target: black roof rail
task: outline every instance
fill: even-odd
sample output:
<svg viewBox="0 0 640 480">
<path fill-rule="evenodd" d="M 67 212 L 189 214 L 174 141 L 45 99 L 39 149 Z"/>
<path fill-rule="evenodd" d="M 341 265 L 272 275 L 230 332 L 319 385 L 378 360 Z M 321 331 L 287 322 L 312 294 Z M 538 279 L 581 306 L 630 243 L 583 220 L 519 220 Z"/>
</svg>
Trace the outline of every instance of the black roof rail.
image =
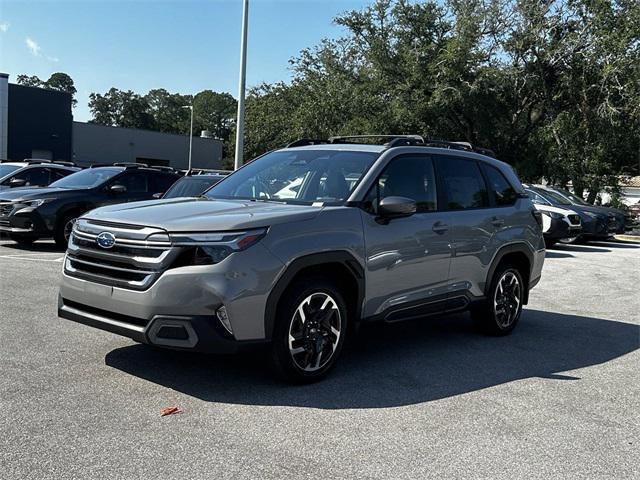
<svg viewBox="0 0 640 480">
<path fill-rule="evenodd" d="M 330 143 L 326 140 L 318 139 L 301 138 L 299 139 L 294 141 L 286 145 L 285 148 L 290 148 L 310 145 L 314 145 Z"/>
<path fill-rule="evenodd" d="M 112 164 L 114 166 L 119 166 L 129 168 L 147 168 L 148 166 L 149 165 L 143 163 L 129 162 L 117 162 Z"/>
<path fill-rule="evenodd" d="M 156 166 L 152 165 L 147 168 L 151 168 L 172 173 L 176 172 L 176 169 L 172 168 L 174 167 L 166 166 Z"/>
<path fill-rule="evenodd" d="M 57 165 L 73 167 L 78 167 L 78 166 L 75 162 L 71 161 L 67 161 L 55 160 L 50 163 L 52 163 Z"/>
<path fill-rule="evenodd" d="M 53 163 L 52 160 L 46 159 L 29 158 L 25 158 L 22 162 L 28 164 L 28 165 L 35 164 L 48 164 Z"/>
<path fill-rule="evenodd" d="M 395 135 L 379 134 L 381 135 L 373 134 L 367 135 L 357 135 L 335 136 L 330 137 L 328 140 L 329 143 L 350 143 L 346 140 L 355 139 L 355 140 L 362 139 L 388 139 L 392 141 L 396 139 L 403 139 L 411 141 L 420 142 L 424 142 L 423 136 L 417 135 L 403 135 L 401 134 Z"/>
<path fill-rule="evenodd" d="M 113 164 L 105 163 L 95 163 L 97 164 L 92 164 L 87 168 L 94 168 L 109 167 L 114 166 Z"/>
</svg>

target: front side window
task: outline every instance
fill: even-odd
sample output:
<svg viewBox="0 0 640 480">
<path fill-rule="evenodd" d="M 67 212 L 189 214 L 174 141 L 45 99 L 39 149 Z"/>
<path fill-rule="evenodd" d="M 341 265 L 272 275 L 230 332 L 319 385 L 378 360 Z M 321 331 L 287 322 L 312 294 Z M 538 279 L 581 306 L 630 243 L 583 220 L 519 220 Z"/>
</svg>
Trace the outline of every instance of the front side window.
<svg viewBox="0 0 640 480">
<path fill-rule="evenodd" d="M 494 195 L 496 206 L 509 206 L 515 204 L 517 197 L 516 191 L 501 172 L 494 167 L 483 163 L 482 166 L 488 182 Z"/>
<path fill-rule="evenodd" d="M 376 212 L 379 201 L 383 198 L 391 196 L 399 196 L 415 200 L 418 213 L 437 210 L 437 195 L 434 170 L 432 159 L 426 156 L 402 156 L 392 160 L 387 166 L 367 195 L 365 202 L 365 210 Z"/>
<path fill-rule="evenodd" d="M 24 180 L 26 181 L 25 186 L 45 186 L 49 184 L 49 169 L 37 167 L 33 168 L 26 169 L 18 173 L 14 176 L 12 178 Z"/>
<path fill-rule="evenodd" d="M 125 187 L 127 192 L 132 193 L 148 193 L 148 180 L 147 175 L 137 172 L 132 172 L 124 175 L 116 179 L 113 183 L 115 185 L 121 185 Z"/>
<path fill-rule="evenodd" d="M 438 168 L 439 174 L 442 180 L 446 201 L 447 209 L 454 210 L 485 208 L 489 206 L 489 200 L 487 188 L 477 162 L 474 160 L 448 156 L 440 156 L 438 159 Z"/>
<path fill-rule="evenodd" d="M 225 178 L 205 193 L 208 198 L 258 200 L 270 200 L 288 203 L 311 204 L 317 202 L 329 204 L 340 204 L 346 200 L 364 173 L 379 156 L 379 152 L 365 152 L 338 150 L 302 149 L 298 150 L 280 150 L 265 155 L 251 162 L 241 169 Z"/>
<path fill-rule="evenodd" d="M 124 170 L 120 167 L 102 167 L 100 168 L 90 168 L 74 173 L 51 184 L 50 186 L 53 187 L 69 189 L 88 189 L 96 187 L 104 183 Z"/>
</svg>

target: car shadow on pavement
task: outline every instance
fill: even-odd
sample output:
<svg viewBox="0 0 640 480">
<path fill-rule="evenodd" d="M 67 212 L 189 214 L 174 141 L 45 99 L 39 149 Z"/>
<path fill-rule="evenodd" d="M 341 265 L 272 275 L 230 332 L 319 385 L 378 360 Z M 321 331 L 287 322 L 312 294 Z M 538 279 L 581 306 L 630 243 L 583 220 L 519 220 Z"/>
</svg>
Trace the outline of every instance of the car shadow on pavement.
<svg viewBox="0 0 640 480">
<path fill-rule="evenodd" d="M 587 245 L 563 244 L 557 244 L 552 247 L 554 250 L 572 252 L 600 253 L 611 252 L 611 250 L 595 245 L 591 246 Z"/>
<path fill-rule="evenodd" d="M 640 249 L 640 243 L 635 242 L 627 242 L 617 240 L 613 241 L 591 242 L 588 244 L 597 247 L 615 248 L 630 249 Z"/>
<path fill-rule="evenodd" d="M 545 254 L 545 258 L 565 258 L 574 257 L 574 255 L 567 253 L 563 253 L 555 251 L 551 251 L 547 249 Z"/>
<path fill-rule="evenodd" d="M 435 319 L 426 319 L 393 325 L 377 324 L 362 329 L 357 339 L 344 354 L 338 366 L 325 380 L 311 385 L 291 386 L 274 380 L 264 366 L 264 359 L 259 353 L 222 357 L 161 350 L 142 345 L 134 345 L 116 349 L 106 354 L 106 364 L 127 373 L 206 401 L 251 405 L 292 406 L 331 409 L 381 408 L 421 403 L 453 396 L 527 378 L 538 377 L 560 380 L 579 379 L 581 373 L 563 375 L 562 372 L 601 364 L 640 348 L 640 327 L 633 324 L 588 317 L 525 309 L 521 323 L 512 335 L 500 338 L 483 336 L 475 333 L 468 315 L 463 314 Z"/>
<path fill-rule="evenodd" d="M 19 244 L 12 241 L 8 239 L 0 238 L 0 241 L 7 240 L 7 241 L 0 244 L 2 247 L 20 251 L 24 251 L 40 253 L 48 253 L 46 252 L 60 253 L 65 251 L 65 249 L 58 246 L 55 242 L 51 241 L 37 241 L 31 244 Z"/>
</svg>

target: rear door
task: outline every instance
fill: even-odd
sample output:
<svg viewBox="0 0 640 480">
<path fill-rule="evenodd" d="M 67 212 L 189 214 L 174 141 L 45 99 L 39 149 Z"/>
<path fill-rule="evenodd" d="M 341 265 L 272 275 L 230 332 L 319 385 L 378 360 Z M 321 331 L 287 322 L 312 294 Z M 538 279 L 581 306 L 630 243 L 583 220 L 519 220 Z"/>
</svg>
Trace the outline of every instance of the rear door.
<svg viewBox="0 0 640 480">
<path fill-rule="evenodd" d="M 121 202 L 132 202 L 151 199 L 153 194 L 151 182 L 151 175 L 147 172 L 133 170 L 131 171 L 126 171 L 112 182 L 112 185 L 123 185 L 127 190 L 121 194 L 114 194 L 119 198 Z"/>
<path fill-rule="evenodd" d="M 464 297 L 469 293 L 479 297 L 484 294 L 484 284 L 489 264 L 493 258 L 498 246 L 494 239 L 495 232 L 506 223 L 501 211 L 492 208 L 489 191 L 478 161 L 474 159 L 449 155 L 441 155 L 436 157 L 441 189 L 440 199 L 450 216 L 452 254 L 449 278 L 452 309 L 458 301 L 461 307 L 464 303 Z"/>
<path fill-rule="evenodd" d="M 366 253 L 367 297 L 365 316 L 382 316 L 390 321 L 421 316 L 443 310 L 446 299 L 450 257 L 450 242 L 448 226 L 448 214 L 438 209 L 438 199 L 435 172 L 432 158 L 427 155 L 412 154 L 395 157 L 388 164 L 367 195 L 363 217 Z M 393 219 L 387 222 L 381 220 L 376 214 L 376 207 L 380 200 L 388 196 L 399 196 L 414 199 L 417 204 L 417 213 L 409 217 Z"/>
</svg>

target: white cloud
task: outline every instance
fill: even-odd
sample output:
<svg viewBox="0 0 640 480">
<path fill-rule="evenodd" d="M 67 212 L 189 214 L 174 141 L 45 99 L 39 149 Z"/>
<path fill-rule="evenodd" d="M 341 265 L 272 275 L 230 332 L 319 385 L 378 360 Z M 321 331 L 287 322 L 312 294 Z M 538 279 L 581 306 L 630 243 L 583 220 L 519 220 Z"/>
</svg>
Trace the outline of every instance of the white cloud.
<svg viewBox="0 0 640 480">
<path fill-rule="evenodd" d="M 11 25 L 7 22 L 0 22 L 0 32 L 4 33 L 7 32 L 10 26 Z"/>
<path fill-rule="evenodd" d="M 27 46 L 33 56 L 39 56 L 41 51 L 41 47 L 39 45 L 36 41 L 29 37 L 27 37 L 25 41 Z"/>
<path fill-rule="evenodd" d="M 48 56 L 46 57 L 48 61 L 55 63 L 59 62 L 59 58 L 57 57 L 52 56 Z"/>
</svg>

